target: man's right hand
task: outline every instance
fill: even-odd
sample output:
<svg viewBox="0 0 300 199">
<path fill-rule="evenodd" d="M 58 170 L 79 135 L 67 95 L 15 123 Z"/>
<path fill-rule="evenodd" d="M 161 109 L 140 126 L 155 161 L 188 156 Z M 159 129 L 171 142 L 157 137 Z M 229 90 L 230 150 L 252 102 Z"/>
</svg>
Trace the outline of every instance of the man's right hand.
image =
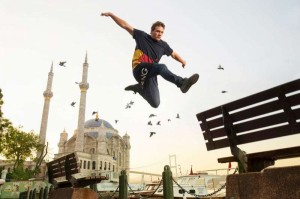
<svg viewBox="0 0 300 199">
<path fill-rule="evenodd" d="M 186 61 L 184 60 L 183 60 L 182 65 L 183 69 L 186 65 Z"/>
<path fill-rule="evenodd" d="M 102 15 L 100 16 L 104 16 L 108 17 L 112 14 L 109 12 L 105 12 L 100 14 Z"/>
<path fill-rule="evenodd" d="M 129 34 L 133 35 L 133 27 L 130 25 L 125 21 L 114 14 L 110 12 L 104 12 L 100 14 L 102 15 L 101 16 L 111 17 L 115 22 L 116 23 L 122 28 L 129 32 Z"/>
</svg>

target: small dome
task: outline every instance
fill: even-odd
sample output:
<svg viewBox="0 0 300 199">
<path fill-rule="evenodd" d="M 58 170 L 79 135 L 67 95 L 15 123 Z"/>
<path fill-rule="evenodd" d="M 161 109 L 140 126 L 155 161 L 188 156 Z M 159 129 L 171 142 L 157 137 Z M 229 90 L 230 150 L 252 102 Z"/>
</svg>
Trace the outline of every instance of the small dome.
<svg viewBox="0 0 300 199">
<path fill-rule="evenodd" d="M 100 127 L 101 127 L 101 126 L 103 122 L 104 127 L 109 128 L 113 128 L 113 126 L 108 122 L 102 119 L 94 120 L 96 119 L 89 119 L 91 120 L 87 120 L 84 125 L 85 128 Z"/>
</svg>

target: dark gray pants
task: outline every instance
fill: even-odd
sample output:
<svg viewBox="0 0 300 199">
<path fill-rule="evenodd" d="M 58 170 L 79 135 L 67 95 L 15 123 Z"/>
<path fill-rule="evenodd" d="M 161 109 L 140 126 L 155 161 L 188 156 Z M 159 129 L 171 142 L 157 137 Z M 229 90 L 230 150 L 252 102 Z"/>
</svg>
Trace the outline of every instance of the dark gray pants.
<svg viewBox="0 0 300 199">
<path fill-rule="evenodd" d="M 142 63 L 138 65 L 137 65 L 133 72 L 134 77 L 141 87 L 141 90 L 139 90 L 139 94 L 153 107 L 156 108 L 159 106 L 160 102 L 160 96 L 158 87 L 157 76 L 158 75 L 162 76 L 164 79 L 174 84 L 178 87 L 182 86 L 183 78 L 174 74 L 170 71 L 168 69 L 166 65 L 165 64 L 151 63 Z"/>
</svg>

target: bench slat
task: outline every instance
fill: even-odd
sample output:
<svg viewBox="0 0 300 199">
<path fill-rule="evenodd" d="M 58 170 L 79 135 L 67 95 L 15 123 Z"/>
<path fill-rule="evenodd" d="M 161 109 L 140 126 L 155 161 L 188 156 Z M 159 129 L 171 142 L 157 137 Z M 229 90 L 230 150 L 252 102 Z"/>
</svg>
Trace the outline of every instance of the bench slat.
<svg viewBox="0 0 300 199">
<path fill-rule="evenodd" d="M 296 134 L 300 132 L 300 126 L 299 124 L 294 126 L 285 125 L 268 129 L 256 131 L 256 132 L 240 135 L 236 137 L 237 144 L 242 144 L 259 141 L 269 139 L 285 136 Z M 229 144 L 228 138 L 223 138 L 225 139 L 216 140 L 212 143 L 206 143 L 207 149 L 207 150 L 211 150 L 218 149 L 231 146 Z"/>
<path fill-rule="evenodd" d="M 55 172 L 51 175 L 55 178 L 62 177 L 66 176 L 66 174 L 65 170 L 63 170 L 59 172 Z M 74 174 L 79 173 L 79 170 L 77 169 L 73 169 L 69 171 L 71 172 L 69 173 Z"/>
</svg>

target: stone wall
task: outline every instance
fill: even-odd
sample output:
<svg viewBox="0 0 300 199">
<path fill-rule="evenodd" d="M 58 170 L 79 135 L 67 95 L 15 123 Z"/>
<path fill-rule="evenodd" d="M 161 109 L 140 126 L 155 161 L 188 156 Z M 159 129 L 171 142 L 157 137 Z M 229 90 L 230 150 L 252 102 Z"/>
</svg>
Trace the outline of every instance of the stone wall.
<svg viewBox="0 0 300 199">
<path fill-rule="evenodd" d="M 268 168 L 261 172 L 255 172 L 242 174 L 230 175 L 227 176 L 226 185 L 226 198 L 229 199 L 292 199 L 300 199 L 300 166 L 291 166 L 289 167 Z"/>
</svg>

